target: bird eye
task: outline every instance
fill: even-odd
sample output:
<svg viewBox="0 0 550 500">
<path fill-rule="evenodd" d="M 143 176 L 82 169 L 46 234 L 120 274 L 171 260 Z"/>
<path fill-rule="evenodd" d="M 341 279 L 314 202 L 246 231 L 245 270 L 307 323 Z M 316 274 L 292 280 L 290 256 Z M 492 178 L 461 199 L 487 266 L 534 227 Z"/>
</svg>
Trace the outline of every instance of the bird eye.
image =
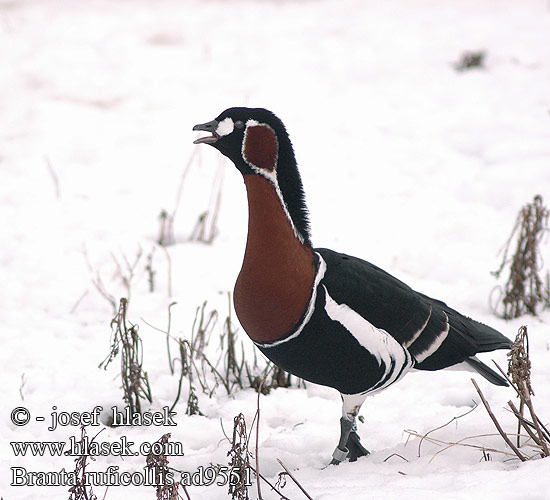
<svg viewBox="0 0 550 500">
<path fill-rule="evenodd" d="M 236 128 L 240 129 L 244 127 L 244 123 L 241 121 L 239 120 L 235 122 L 234 125 Z"/>
</svg>

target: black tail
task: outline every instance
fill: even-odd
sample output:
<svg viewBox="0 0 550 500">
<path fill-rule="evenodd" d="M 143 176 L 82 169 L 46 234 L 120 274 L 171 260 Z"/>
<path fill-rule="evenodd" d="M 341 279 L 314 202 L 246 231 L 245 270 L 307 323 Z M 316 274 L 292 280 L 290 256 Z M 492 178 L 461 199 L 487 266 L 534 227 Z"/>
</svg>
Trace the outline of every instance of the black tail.
<svg viewBox="0 0 550 500">
<path fill-rule="evenodd" d="M 512 344 L 510 340 L 500 332 L 489 326 L 472 319 L 463 316 L 463 323 L 465 328 L 469 335 L 473 338 L 477 348 L 477 352 L 487 352 L 502 349 L 510 349 Z"/>
<path fill-rule="evenodd" d="M 483 363 L 478 359 L 474 356 L 473 356 L 466 359 L 465 362 L 470 366 L 477 372 L 490 382 L 496 385 L 501 386 L 510 386 L 506 380 L 506 379 Z"/>
</svg>

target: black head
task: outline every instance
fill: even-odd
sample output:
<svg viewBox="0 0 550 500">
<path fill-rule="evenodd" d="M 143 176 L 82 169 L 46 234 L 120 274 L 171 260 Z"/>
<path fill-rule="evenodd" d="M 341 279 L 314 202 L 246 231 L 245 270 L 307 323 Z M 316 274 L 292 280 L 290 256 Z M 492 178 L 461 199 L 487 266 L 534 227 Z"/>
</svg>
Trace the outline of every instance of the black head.
<svg viewBox="0 0 550 500">
<path fill-rule="evenodd" d="M 199 144 L 203 143 L 211 145 L 230 159 L 243 174 L 250 174 L 259 173 L 257 169 L 263 166 L 266 161 L 256 161 L 257 165 L 252 160 L 257 158 L 248 158 L 246 151 L 256 157 L 261 153 L 265 156 L 278 156 L 279 138 L 288 138 L 284 125 L 274 114 L 267 110 L 260 108 L 251 108 L 238 107 L 227 109 L 214 120 L 203 124 L 195 125 L 192 130 L 210 132 L 211 135 L 197 139 L 194 143 Z M 267 165 L 268 171 L 274 169 L 275 165 Z M 269 148 L 265 151 L 259 152 L 258 148 Z M 262 139 L 261 144 L 257 142 Z"/>
<path fill-rule="evenodd" d="M 209 144 L 231 160 L 243 175 L 261 175 L 269 180 L 282 198 L 282 202 L 289 214 L 291 221 L 300 237 L 306 244 L 310 244 L 308 219 L 301 179 L 297 167 L 292 145 L 282 121 L 273 113 L 263 108 L 252 108 L 236 107 L 225 110 L 215 120 L 194 126 L 192 130 L 209 132 L 210 135 L 195 140 L 194 144 Z"/>
</svg>

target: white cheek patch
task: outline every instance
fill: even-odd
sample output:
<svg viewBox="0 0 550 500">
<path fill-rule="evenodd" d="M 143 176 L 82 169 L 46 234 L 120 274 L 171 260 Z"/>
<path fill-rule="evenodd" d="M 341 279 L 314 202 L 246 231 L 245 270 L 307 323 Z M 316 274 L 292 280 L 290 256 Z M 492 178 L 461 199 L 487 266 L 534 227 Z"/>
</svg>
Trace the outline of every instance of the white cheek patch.
<svg viewBox="0 0 550 500">
<path fill-rule="evenodd" d="M 228 135 L 233 132 L 234 128 L 234 123 L 232 119 L 228 117 L 227 117 L 219 123 L 217 128 L 216 130 L 216 134 L 220 137 L 222 137 Z"/>
<path fill-rule="evenodd" d="M 247 127 L 252 126 L 257 126 L 261 124 L 257 121 L 253 119 L 249 119 L 246 123 L 246 125 Z"/>
</svg>

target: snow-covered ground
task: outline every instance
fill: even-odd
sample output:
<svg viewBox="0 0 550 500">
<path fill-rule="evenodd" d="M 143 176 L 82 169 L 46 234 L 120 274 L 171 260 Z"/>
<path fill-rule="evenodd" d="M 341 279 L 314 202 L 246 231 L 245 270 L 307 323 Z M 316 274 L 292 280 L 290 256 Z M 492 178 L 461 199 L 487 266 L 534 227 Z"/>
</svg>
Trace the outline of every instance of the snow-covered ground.
<svg viewBox="0 0 550 500">
<path fill-rule="evenodd" d="M 68 498 L 67 487 L 10 486 L 13 466 L 32 471 L 74 470 L 72 457 L 15 457 L 10 442 L 67 441 L 80 433 L 75 425 L 48 431 L 51 411 L 89 412 L 96 406 L 123 405 L 116 360 L 106 371 L 97 368 L 108 353 L 112 307 L 91 282 L 99 277 L 115 299 L 128 295 L 117 270 L 142 252 L 131 287 L 129 319 L 139 325 L 155 411 L 175 401 L 178 376 L 169 374 L 164 335 L 147 324 L 166 329 L 169 304 L 173 301 L 171 333 L 189 337 L 196 307 L 205 301 L 225 318 L 228 294 L 239 270 L 246 236 L 246 201 L 241 177 L 229 163 L 220 168 L 219 154 L 203 145 L 185 176 L 175 220 L 176 244 L 164 250 L 157 245 L 160 210 L 174 210 L 185 167 L 194 150 L 192 125 L 214 119 L 224 108 L 242 105 L 267 107 L 283 118 L 294 144 L 307 195 L 315 244 L 367 258 L 417 288 L 514 337 L 520 324 L 529 327 L 536 409 L 550 423 L 550 313 L 506 322 L 494 316 L 488 303 L 502 249 L 520 207 L 539 193 L 550 202 L 550 6 L 546 0 L 448 0 L 230 1 L 166 0 L 106 1 L 16 0 L 0 2 L 0 260 L 2 284 L 0 291 L 0 495 L 5 499 Z M 454 446 L 436 455 L 442 448 L 407 436 L 406 428 L 425 433 L 467 412 L 478 397 L 465 372 L 415 373 L 364 404 L 359 432 L 371 456 L 325 469 L 339 434 L 340 399 L 335 391 L 321 387 L 279 389 L 260 399 L 260 468 L 274 482 L 284 462 L 314 499 L 550 499 L 549 463 L 544 459 L 524 463 L 493 451 L 488 462 L 479 449 Z M 169 430 L 186 455 L 170 459 L 175 468 L 188 471 L 227 461 L 229 446 L 223 431 L 231 433 L 234 416 L 242 411 L 250 427 L 256 410 L 256 394 L 250 388 L 228 397 L 219 389 L 211 399 L 199 391 L 199 406 L 204 415 L 188 417 L 180 403 L 175 427 L 105 428 L 97 440 L 153 442 Z M 482 406 L 431 435 L 449 443 L 459 440 L 508 452 Z M 223 196 L 213 245 L 187 241 L 199 215 L 209 207 L 217 172 L 223 173 Z M 516 432 L 511 416 L 504 408 L 513 392 L 478 381 L 506 431 Z M 153 487 L 95 487 L 99 499 L 155 499 Z M 104 471 L 113 464 L 123 471 L 141 471 L 146 458 L 108 456 L 91 462 L 88 470 Z M 485 68 L 457 73 L 453 66 L 465 51 L 486 51 Z M 225 498 L 228 487 L 189 487 L 192 500 Z M 32 421 L 16 427 L 9 416 L 16 407 L 28 408 Z M 289 479 L 283 493 L 293 500 L 305 497 Z M 145 269 L 150 253 L 156 282 L 151 294 Z M 505 352 L 483 356 L 505 366 Z M 279 498 L 263 483 L 264 499 Z M 545 261 L 550 263 L 550 245 L 546 240 Z M 240 333 L 251 358 L 252 344 Z M 103 426 L 87 428 L 93 436 Z"/>
</svg>

